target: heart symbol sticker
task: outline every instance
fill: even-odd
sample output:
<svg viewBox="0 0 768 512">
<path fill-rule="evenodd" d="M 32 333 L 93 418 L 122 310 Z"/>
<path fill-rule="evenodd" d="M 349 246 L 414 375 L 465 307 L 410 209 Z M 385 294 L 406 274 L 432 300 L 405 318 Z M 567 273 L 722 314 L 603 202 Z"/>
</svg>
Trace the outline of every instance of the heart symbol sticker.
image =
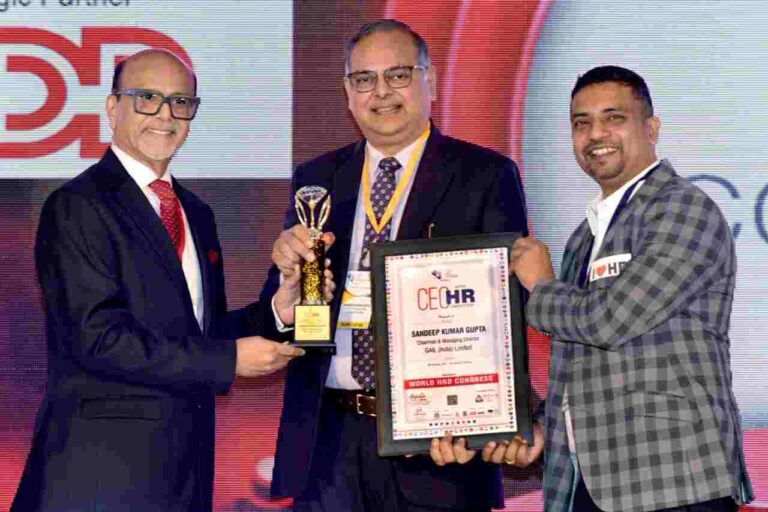
<svg viewBox="0 0 768 512">
<path fill-rule="evenodd" d="M 604 274 L 606 269 L 606 265 L 603 264 L 595 269 L 596 274 L 600 277 Z"/>
</svg>

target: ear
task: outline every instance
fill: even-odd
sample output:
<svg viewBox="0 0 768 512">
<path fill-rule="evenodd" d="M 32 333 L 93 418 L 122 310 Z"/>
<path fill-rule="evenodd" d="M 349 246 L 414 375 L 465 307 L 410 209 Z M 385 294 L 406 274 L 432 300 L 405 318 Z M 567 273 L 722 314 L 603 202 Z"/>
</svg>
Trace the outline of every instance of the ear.
<svg viewBox="0 0 768 512">
<path fill-rule="evenodd" d="M 348 108 L 352 113 L 353 107 L 352 103 L 355 92 L 352 87 L 349 81 L 346 78 L 342 79 L 344 86 L 345 91 L 348 102 Z"/>
<path fill-rule="evenodd" d="M 430 95 L 433 102 L 437 100 L 437 82 L 436 69 L 434 66 L 430 66 L 427 73 L 427 80 L 429 85 Z"/>
<path fill-rule="evenodd" d="M 114 132 L 116 124 L 116 113 L 118 101 L 118 97 L 114 95 L 109 95 L 106 99 L 106 112 L 111 130 Z"/>
<path fill-rule="evenodd" d="M 659 118 L 655 116 L 651 116 L 653 117 L 648 118 L 646 122 L 649 138 L 653 145 L 657 145 L 659 137 L 661 122 Z"/>
</svg>

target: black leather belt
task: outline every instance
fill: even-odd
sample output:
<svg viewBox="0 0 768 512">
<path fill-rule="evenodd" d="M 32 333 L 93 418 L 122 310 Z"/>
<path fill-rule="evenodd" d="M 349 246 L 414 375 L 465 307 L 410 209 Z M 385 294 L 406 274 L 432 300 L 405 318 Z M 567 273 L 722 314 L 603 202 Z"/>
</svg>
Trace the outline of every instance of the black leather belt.
<svg viewBox="0 0 768 512">
<path fill-rule="evenodd" d="M 346 412 L 375 417 L 376 415 L 376 398 L 373 392 L 368 392 L 361 390 L 347 390 L 326 388 L 323 395 L 323 401 L 327 404 L 333 405 L 342 411 Z"/>
</svg>

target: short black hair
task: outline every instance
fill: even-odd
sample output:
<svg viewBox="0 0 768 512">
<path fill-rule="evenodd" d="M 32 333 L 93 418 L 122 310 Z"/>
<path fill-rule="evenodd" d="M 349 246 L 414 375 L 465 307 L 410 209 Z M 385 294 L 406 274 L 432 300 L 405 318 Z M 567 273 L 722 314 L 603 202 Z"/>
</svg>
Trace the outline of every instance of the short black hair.
<svg viewBox="0 0 768 512">
<path fill-rule="evenodd" d="M 591 69 L 583 75 L 579 76 L 571 93 L 571 101 L 575 97 L 578 92 L 589 85 L 598 84 L 608 82 L 618 82 L 630 87 L 632 89 L 633 95 L 643 103 L 643 109 L 646 117 L 650 117 L 654 115 L 653 105 L 650 93 L 646 83 L 642 77 L 633 71 L 622 67 L 609 65 L 596 67 Z"/>
<path fill-rule="evenodd" d="M 402 31 L 410 36 L 418 52 L 418 64 L 428 67 L 430 64 L 428 46 L 425 40 L 407 24 L 395 19 L 380 19 L 364 24 L 348 41 L 345 48 L 345 60 L 344 64 L 345 74 L 349 72 L 351 54 L 355 46 L 362 40 L 375 33 L 384 32 Z"/>
<path fill-rule="evenodd" d="M 119 61 L 117 65 L 115 66 L 113 74 L 111 91 L 114 95 L 120 88 L 119 84 L 121 75 L 122 75 L 125 65 L 128 59 L 127 58 Z"/>
<path fill-rule="evenodd" d="M 111 93 L 113 94 L 117 93 L 120 89 L 120 79 L 124 70 L 126 64 L 130 57 L 128 57 L 119 61 L 114 68 L 111 87 Z M 193 79 L 194 95 L 197 95 L 197 80 L 196 73 L 191 70 L 191 72 Z"/>
</svg>

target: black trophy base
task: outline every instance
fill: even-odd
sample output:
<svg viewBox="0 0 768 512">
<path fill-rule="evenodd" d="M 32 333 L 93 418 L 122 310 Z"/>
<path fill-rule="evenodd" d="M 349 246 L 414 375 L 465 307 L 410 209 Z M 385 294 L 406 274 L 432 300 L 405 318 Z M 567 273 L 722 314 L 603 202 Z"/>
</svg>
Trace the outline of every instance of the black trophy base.
<svg viewBox="0 0 768 512">
<path fill-rule="evenodd" d="M 323 353 L 332 355 L 336 353 L 336 346 L 331 337 L 331 313 L 330 306 L 325 304 L 304 304 L 294 306 L 295 321 L 294 326 L 294 339 L 291 344 L 309 351 Z"/>
</svg>

